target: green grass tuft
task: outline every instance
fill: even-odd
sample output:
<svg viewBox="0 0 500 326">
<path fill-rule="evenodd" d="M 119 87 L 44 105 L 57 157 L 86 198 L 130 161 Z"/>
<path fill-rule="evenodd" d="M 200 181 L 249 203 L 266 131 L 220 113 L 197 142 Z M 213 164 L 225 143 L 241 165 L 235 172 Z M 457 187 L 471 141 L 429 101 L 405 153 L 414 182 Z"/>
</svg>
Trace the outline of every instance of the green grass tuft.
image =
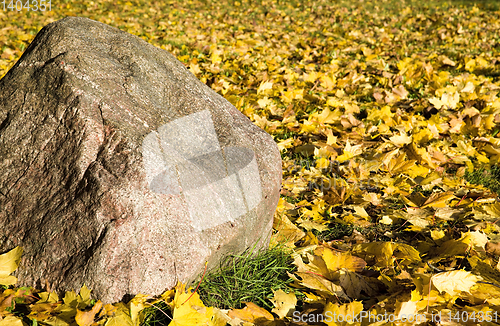
<svg viewBox="0 0 500 326">
<path fill-rule="evenodd" d="M 284 247 L 279 246 L 274 248 L 257 252 L 249 250 L 241 255 L 230 255 L 225 258 L 218 269 L 207 272 L 197 291 L 206 307 L 217 307 L 221 309 L 244 308 L 243 302 L 252 302 L 268 310 L 272 310 L 273 306 L 269 299 L 273 297 L 273 290 L 283 289 L 286 293 L 295 290 L 287 285 L 292 282 L 286 272 L 293 273 L 296 269 L 292 263 L 293 260 L 288 249 Z M 155 306 L 146 308 L 141 312 L 144 316 L 143 326 L 165 326 L 169 324 L 172 318 L 170 307 L 165 303 L 159 301 Z"/>
<path fill-rule="evenodd" d="M 352 235 L 354 228 L 354 224 L 349 224 L 339 220 L 337 220 L 330 224 L 327 230 L 320 232 L 316 230 L 313 230 L 313 233 L 317 236 L 319 240 L 324 241 L 329 241 L 342 239 L 347 236 L 348 237 Z"/>
<path fill-rule="evenodd" d="M 494 165 L 488 170 L 484 168 L 475 169 L 474 171 L 465 173 L 465 178 L 469 183 L 474 184 L 480 184 L 491 190 L 491 191 L 496 193 L 500 196 L 500 165 Z"/>
<path fill-rule="evenodd" d="M 202 300 L 206 306 L 212 306 L 224 309 L 235 308 L 239 309 L 245 305 L 241 302 L 252 302 L 260 306 L 269 310 L 273 308 L 272 303 L 268 300 L 274 296 L 272 290 L 281 289 L 288 293 L 291 289 L 288 285 L 292 280 L 288 276 L 286 272 L 291 272 L 295 271 L 289 251 L 283 247 L 276 247 L 271 249 L 254 253 L 250 250 L 241 255 L 230 255 L 223 261 L 218 269 L 207 273 L 201 283 L 198 292 Z"/>
</svg>

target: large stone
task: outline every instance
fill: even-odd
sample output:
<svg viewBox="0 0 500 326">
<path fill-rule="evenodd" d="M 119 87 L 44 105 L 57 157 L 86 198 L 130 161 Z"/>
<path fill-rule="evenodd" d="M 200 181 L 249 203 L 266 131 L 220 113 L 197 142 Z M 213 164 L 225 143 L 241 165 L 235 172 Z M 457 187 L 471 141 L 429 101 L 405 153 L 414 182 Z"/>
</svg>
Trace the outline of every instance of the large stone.
<svg viewBox="0 0 500 326">
<path fill-rule="evenodd" d="M 281 182 L 281 162 L 279 152 L 272 138 L 253 124 L 232 105 L 201 82 L 170 54 L 149 44 L 137 37 L 93 20 L 72 17 L 55 22 L 43 28 L 17 63 L 0 82 L 0 251 L 4 252 L 18 246 L 24 247 L 24 255 L 16 274 L 20 285 L 41 286 L 48 284 L 57 291 L 78 289 L 85 283 L 102 301 L 113 302 L 138 293 L 159 294 L 179 281 L 190 282 L 202 271 L 206 261 L 214 268 L 227 253 L 239 253 L 252 246 L 263 247 L 268 243 Z"/>
</svg>

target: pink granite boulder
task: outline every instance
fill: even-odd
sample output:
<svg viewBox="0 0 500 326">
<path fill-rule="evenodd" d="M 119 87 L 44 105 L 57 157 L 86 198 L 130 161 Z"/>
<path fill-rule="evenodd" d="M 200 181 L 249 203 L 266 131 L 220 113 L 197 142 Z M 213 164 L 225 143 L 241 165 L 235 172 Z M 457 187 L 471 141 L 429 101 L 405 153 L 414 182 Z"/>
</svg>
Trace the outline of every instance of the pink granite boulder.
<svg viewBox="0 0 500 326">
<path fill-rule="evenodd" d="M 227 253 L 239 253 L 256 244 L 261 247 L 268 244 L 281 183 L 281 161 L 277 146 L 269 135 L 257 127 L 226 100 L 202 83 L 169 53 L 149 44 L 137 37 L 101 23 L 84 18 L 69 17 L 50 24 L 41 30 L 21 58 L 0 82 L 0 251 L 4 252 L 18 246 L 24 247 L 24 255 L 16 274 L 20 285 L 39 286 L 48 283 L 59 291 L 78 289 L 85 283 L 99 299 L 110 303 L 138 293 L 157 295 L 170 288 L 178 281 L 189 282 L 202 271 L 206 261 L 214 268 Z"/>
</svg>

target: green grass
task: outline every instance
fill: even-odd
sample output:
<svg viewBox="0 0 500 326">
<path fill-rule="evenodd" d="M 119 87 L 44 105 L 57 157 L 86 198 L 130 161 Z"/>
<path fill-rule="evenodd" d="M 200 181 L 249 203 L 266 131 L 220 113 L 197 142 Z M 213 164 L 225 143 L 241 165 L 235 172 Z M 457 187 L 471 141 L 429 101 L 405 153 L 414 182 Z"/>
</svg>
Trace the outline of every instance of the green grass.
<svg viewBox="0 0 500 326">
<path fill-rule="evenodd" d="M 264 308 L 271 310 L 273 307 L 269 299 L 273 297 L 273 290 L 281 289 L 286 292 L 293 290 L 287 285 L 292 281 L 288 276 L 286 272 L 291 272 L 295 271 L 289 251 L 283 247 L 276 247 L 271 249 L 254 253 L 250 250 L 241 255 L 230 255 L 221 263 L 220 268 L 207 274 L 202 281 L 198 290 L 201 298 L 206 306 L 213 306 L 223 309 L 244 307 L 243 302 L 252 302 Z"/>
<path fill-rule="evenodd" d="M 500 165 L 494 165 L 489 169 L 481 168 L 477 169 L 472 172 L 465 172 L 465 178 L 469 183 L 474 184 L 479 184 L 484 186 L 494 192 L 500 195 Z"/>
<path fill-rule="evenodd" d="M 166 326 L 170 323 L 172 316 L 170 311 L 170 307 L 166 303 L 162 302 L 158 302 L 154 306 L 146 308 L 141 312 L 144 316 L 144 320 L 142 324 L 144 326 Z"/>
<path fill-rule="evenodd" d="M 246 305 L 242 302 L 252 302 L 270 311 L 273 307 L 269 299 L 273 297 L 273 290 L 281 289 L 286 292 L 295 291 L 288 285 L 291 281 L 286 272 L 294 273 L 295 269 L 289 250 L 279 246 L 274 248 L 257 252 L 249 250 L 241 255 L 230 255 L 225 258 L 218 269 L 208 272 L 202 280 L 197 291 L 206 307 L 217 307 L 221 309 L 242 308 Z M 144 321 L 141 326 L 165 326 L 170 323 L 172 316 L 167 304 L 161 302 L 152 307 L 144 309 Z"/>
<path fill-rule="evenodd" d="M 335 240 L 342 239 L 346 236 L 348 237 L 352 235 L 354 228 L 355 228 L 353 224 L 349 224 L 337 219 L 334 222 L 330 223 L 329 227 L 327 230 L 320 232 L 316 230 L 313 230 L 313 233 L 317 236 L 319 240 L 324 241 L 330 241 Z"/>
</svg>

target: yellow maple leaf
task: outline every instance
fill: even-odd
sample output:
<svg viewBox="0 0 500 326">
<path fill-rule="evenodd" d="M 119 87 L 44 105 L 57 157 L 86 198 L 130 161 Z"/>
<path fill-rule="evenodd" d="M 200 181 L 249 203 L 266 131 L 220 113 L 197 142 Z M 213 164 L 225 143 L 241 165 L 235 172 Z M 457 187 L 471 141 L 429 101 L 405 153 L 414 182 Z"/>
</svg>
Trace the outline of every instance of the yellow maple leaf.
<svg viewBox="0 0 500 326">
<path fill-rule="evenodd" d="M 175 326 L 204 325 L 209 325 L 213 324 L 214 308 L 212 307 L 209 308 L 205 307 L 197 292 L 193 294 L 185 291 L 185 285 L 179 282 L 175 288 L 175 294 L 174 298 L 170 304 L 173 309 L 173 317 L 171 323 L 168 325 Z"/>
<path fill-rule="evenodd" d="M 116 309 L 114 311 L 114 315 L 108 318 L 106 322 L 105 326 L 132 326 L 134 325 L 130 316 L 130 314 L 129 309 L 125 303 L 121 302 L 118 303 L 114 305 Z"/>
<path fill-rule="evenodd" d="M 327 74 L 320 76 L 320 81 L 321 81 L 320 85 L 327 90 L 332 90 L 335 85 L 336 81 L 336 77 L 335 76 L 325 75 Z"/>
<path fill-rule="evenodd" d="M 401 264 L 419 261 L 420 259 L 418 251 L 409 245 L 387 242 L 376 242 L 372 243 L 359 244 L 353 247 L 353 252 L 358 255 L 364 255 L 367 261 L 370 257 L 375 258 L 376 265 L 382 267 L 387 267 L 392 266 L 395 258 L 404 259 L 399 263 Z"/>
<path fill-rule="evenodd" d="M 246 306 L 241 309 L 234 309 L 228 312 L 228 316 L 233 319 L 238 318 L 244 321 L 254 323 L 258 322 L 260 326 L 267 321 L 273 321 L 274 319 L 273 315 L 266 310 L 251 302 L 245 302 Z M 191 324 L 194 325 L 196 324 Z"/>
<path fill-rule="evenodd" d="M 28 325 L 24 323 L 21 317 L 17 317 L 15 316 L 9 315 L 0 320 L 0 326 L 25 326 Z"/>
<path fill-rule="evenodd" d="M 98 314 L 101 309 L 103 305 L 103 304 L 100 300 L 96 302 L 96 303 L 92 308 L 92 309 L 88 311 L 84 311 L 78 310 L 77 311 L 75 318 L 75 320 L 78 326 L 90 326 L 94 323 L 95 317 Z"/>
<path fill-rule="evenodd" d="M 352 146 L 349 141 L 347 139 L 345 147 L 343 151 L 343 154 L 337 157 L 337 161 L 341 162 L 341 163 L 352 158 L 361 154 L 362 154 L 362 145 L 356 145 Z"/>
<path fill-rule="evenodd" d="M 304 287 L 312 289 L 317 291 L 324 296 L 329 297 L 340 297 L 348 299 L 343 290 L 342 287 L 332 282 L 321 275 L 311 272 L 297 272 L 294 274 L 286 273 L 298 284 Z"/>
<path fill-rule="evenodd" d="M 316 274 L 330 280 L 333 279 L 333 274 L 328 268 L 324 260 L 321 255 L 313 255 L 306 252 L 306 258 L 309 263 L 307 264 L 301 265 L 300 262 L 297 264 L 299 272 L 311 273 Z M 317 254 L 316 250 L 313 251 Z M 296 261 L 293 262 L 296 263 Z"/>
<path fill-rule="evenodd" d="M 457 270 L 455 271 L 445 272 L 434 275 L 431 279 L 434 286 L 440 293 L 445 292 L 453 296 L 457 295 L 461 292 L 469 292 L 472 286 L 474 286 L 481 278 L 467 271 L 461 270 Z"/>
<path fill-rule="evenodd" d="M 469 246 L 468 244 L 462 241 L 452 239 L 443 243 L 437 248 L 433 249 L 433 256 L 436 258 L 431 259 L 431 262 L 436 262 L 442 259 L 449 257 L 457 256 L 461 256 L 465 255 L 466 251 L 468 250 Z"/>
<path fill-rule="evenodd" d="M 445 202 L 451 199 L 456 198 L 451 192 L 442 192 L 440 193 L 434 193 L 428 198 L 427 199 L 420 208 L 431 207 L 438 208 L 442 208 L 447 206 Z"/>
<path fill-rule="evenodd" d="M 90 297 L 91 290 L 84 284 L 80 290 L 79 294 L 77 298 L 78 304 L 78 308 L 82 309 L 88 306 L 91 302 L 91 295 Z"/>
<path fill-rule="evenodd" d="M 397 308 L 395 312 L 396 317 L 396 321 L 404 318 L 408 318 L 408 316 L 414 316 L 418 313 L 417 306 L 417 301 L 408 301 L 404 302 L 397 302 Z"/>
<path fill-rule="evenodd" d="M 17 247 L 4 254 L 0 255 L 0 285 L 12 285 L 17 282 L 17 278 L 11 275 L 10 274 L 16 270 L 20 262 L 23 251 L 22 247 Z"/>
<path fill-rule="evenodd" d="M 311 231 L 308 231 L 303 239 L 303 242 L 300 244 L 305 247 L 310 246 L 315 246 L 319 244 L 319 241 L 315 234 Z"/>
<path fill-rule="evenodd" d="M 142 321 L 141 318 L 140 312 L 146 307 L 146 301 L 151 297 L 146 295 L 141 294 L 137 294 L 129 303 L 130 308 L 130 314 L 132 321 L 134 325 L 140 325 Z"/>
<path fill-rule="evenodd" d="M 443 106 L 449 109 L 456 109 L 460 99 L 459 93 L 457 92 L 451 93 L 451 94 L 446 92 L 442 94 L 441 98 L 434 97 L 430 99 L 429 98 L 429 102 L 435 106 L 438 110 L 442 108 Z"/>
<path fill-rule="evenodd" d="M 273 227 L 277 232 L 271 240 L 272 243 L 279 244 L 283 244 L 289 247 L 295 247 L 294 243 L 301 239 L 306 235 L 304 231 L 300 230 L 295 224 L 290 221 L 288 217 L 284 214 L 275 214 L 273 225 Z"/>
<path fill-rule="evenodd" d="M 405 150 L 409 160 L 416 160 L 418 163 L 427 165 L 428 167 L 433 169 L 436 167 L 429 154 L 425 148 L 421 148 L 417 147 L 415 143 L 413 142 L 410 144 L 405 146 Z"/>
<path fill-rule="evenodd" d="M 438 138 L 439 137 L 439 133 L 437 132 L 436 127 L 432 125 L 432 126 L 427 127 L 420 130 L 416 132 L 413 132 L 412 137 L 413 141 L 418 144 L 421 145 L 425 143 L 434 138 Z"/>
<path fill-rule="evenodd" d="M 277 144 L 278 148 L 279 148 L 280 152 L 282 152 L 289 148 L 293 147 L 294 140 L 293 138 L 289 138 L 287 139 L 282 141 Z"/>
<path fill-rule="evenodd" d="M 297 298 L 293 292 L 287 293 L 280 289 L 276 291 L 273 290 L 274 296 L 270 300 L 273 304 L 276 307 L 272 309 L 272 312 L 277 314 L 281 318 L 288 316 L 294 311 L 297 303 Z"/>
<path fill-rule="evenodd" d="M 393 221 L 389 216 L 385 215 L 379 220 L 379 223 L 387 225 L 391 225 L 393 222 Z"/>
<path fill-rule="evenodd" d="M 110 317 L 115 315 L 117 311 L 117 309 L 114 305 L 110 304 L 105 304 L 102 309 L 99 315 L 99 317 Z"/>
<path fill-rule="evenodd" d="M 366 266 L 366 262 L 362 259 L 358 257 L 352 255 L 348 253 L 344 253 L 333 251 L 332 249 L 325 247 L 318 247 L 314 252 L 319 256 L 321 256 L 330 272 L 335 272 L 344 269 L 355 272 L 359 272 L 363 270 Z"/>
<path fill-rule="evenodd" d="M 395 175 L 408 172 L 408 170 L 414 166 L 416 161 L 412 160 L 406 160 L 404 154 L 400 154 L 394 159 L 390 160 L 386 166 L 388 172 L 392 174 L 390 175 Z"/>
<path fill-rule="evenodd" d="M 386 267 L 393 265 L 392 252 L 393 254 L 393 247 L 392 243 L 388 242 L 377 242 L 375 243 L 359 244 L 353 247 L 353 252 L 356 253 L 363 254 L 367 257 L 371 256 L 375 258 L 377 266 Z M 366 262 L 367 258 L 364 259 Z"/>
<path fill-rule="evenodd" d="M 57 318 L 63 320 L 69 324 L 72 323 L 78 311 L 85 309 L 90 301 L 85 303 L 81 296 L 76 294 L 75 291 L 67 291 L 63 299 L 63 304 L 57 306 L 56 310 L 57 314 Z M 85 297 L 87 297 L 87 289 L 79 292 Z"/>
<path fill-rule="evenodd" d="M 440 243 L 443 241 L 439 241 L 445 237 L 445 232 L 442 230 L 431 230 L 431 238 L 438 243 Z"/>
<path fill-rule="evenodd" d="M 272 90 L 273 82 L 271 81 L 262 81 L 257 90 L 257 94 L 266 93 L 270 93 L 269 90 Z"/>
<path fill-rule="evenodd" d="M 409 136 L 404 133 L 400 133 L 400 135 L 396 135 L 389 138 L 390 141 L 395 145 L 399 147 L 401 147 L 412 142 L 412 136 Z"/>
<path fill-rule="evenodd" d="M 485 251 L 485 247 L 488 242 L 489 241 L 487 236 L 483 233 L 479 231 L 469 231 L 467 232 L 462 234 L 461 238 L 459 240 L 464 243 L 468 244 L 471 247 L 476 251 L 480 251 L 484 252 Z"/>
<path fill-rule="evenodd" d="M 218 64 L 222 62 L 222 59 L 221 54 L 223 54 L 223 51 L 219 49 L 217 49 L 217 47 L 215 44 L 211 46 L 211 62 L 214 64 Z"/>
<path fill-rule="evenodd" d="M 379 109 L 378 108 L 374 109 L 370 109 L 368 115 L 366 119 L 369 120 L 377 122 L 381 121 L 385 123 L 386 125 L 391 126 L 393 125 L 393 119 L 394 113 L 391 112 L 391 110 L 390 106 L 385 106 Z"/>
<path fill-rule="evenodd" d="M 340 121 L 340 119 L 343 113 L 338 109 L 335 109 L 332 111 L 327 107 L 320 112 L 322 113 L 314 113 L 311 115 L 311 119 L 313 119 L 319 123 L 324 124 L 334 124 Z"/>
<path fill-rule="evenodd" d="M 284 103 L 290 103 L 295 100 L 300 100 L 303 98 L 304 90 L 305 89 L 291 89 L 293 90 L 283 91 L 282 90 L 281 95 L 280 97 Z"/>
<path fill-rule="evenodd" d="M 357 317 L 363 310 L 363 306 L 362 302 L 358 301 L 354 301 L 347 304 L 340 305 L 329 302 L 325 307 L 323 313 L 325 317 L 324 322 L 329 326 L 351 325 L 355 323 Z"/>
<path fill-rule="evenodd" d="M 328 189 L 323 197 L 324 201 L 333 206 L 342 204 L 351 196 L 353 191 L 351 187 L 347 183 L 345 180 L 338 178 L 333 178 L 329 180 L 328 186 L 329 185 Z"/>
<path fill-rule="evenodd" d="M 378 292 L 378 283 L 376 279 L 365 278 L 365 277 L 357 273 L 346 270 L 342 270 L 340 273 L 340 284 L 346 293 L 350 298 L 359 299 L 361 298 L 361 292 L 365 293 L 369 296 L 375 296 Z"/>
<path fill-rule="evenodd" d="M 259 99 L 257 102 L 260 108 L 265 108 L 273 103 L 272 99 L 269 99 L 266 95 L 266 97 Z"/>
<path fill-rule="evenodd" d="M 189 66 L 189 70 L 195 75 L 199 76 L 202 72 L 198 64 L 194 63 L 191 63 Z"/>
<path fill-rule="evenodd" d="M 61 322 L 62 326 L 66 322 L 62 319 L 51 316 L 52 313 L 59 312 L 60 305 L 58 295 L 54 292 L 42 292 L 37 294 L 41 299 L 34 304 L 30 305 L 30 311 L 29 318 L 34 319 L 38 321 L 44 321 L 51 319 L 56 319 Z M 74 313 L 70 316 L 72 317 L 75 315 L 76 311 L 73 309 Z"/>
<path fill-rule="evenodd" d="M 301 227 L 308 231 L 315 230 L 322 232 L 328 230 L 328 226 L 324 224 L 328 222 L 325 221 L 321 222 L 305 219 L 307 220 L 300 219 L 296 221 Z"/>
<path fill-rule="evenodd" d="M 439 56 L 439 58 L 443 65 L 455 66 L 457 64 L 451 60 L 451 59 L 444 55 L 440 55 L 442 56 Z"/>
<path fill-rule="evenodd" d="M 420 255 L 418 250 L 409 245 L 400 243 L 398 243 L 393 246 L 394 251 L 393 252 L 393 256 L 398 259 L 402 259 L 399 262 L 400 265 L 406 265 L 411 263 L 418 262 L 421 260 Z"/>
</svg>

